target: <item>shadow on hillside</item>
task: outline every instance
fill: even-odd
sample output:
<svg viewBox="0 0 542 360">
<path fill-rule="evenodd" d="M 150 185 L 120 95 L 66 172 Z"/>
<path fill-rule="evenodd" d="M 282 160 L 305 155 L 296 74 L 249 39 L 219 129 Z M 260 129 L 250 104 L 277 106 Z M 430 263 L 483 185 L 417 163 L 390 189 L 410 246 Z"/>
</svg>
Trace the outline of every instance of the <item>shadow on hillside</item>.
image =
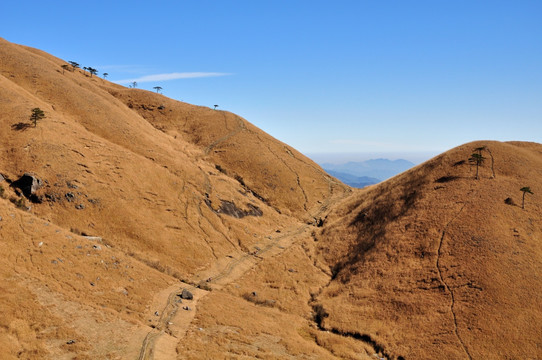
<svg viewBox="0 0 542 360">
<path fill-rule="evenodd" d="M 28 128 L 32 126 L 30 123 L 18 122 L 20 123 L 13 124 L 11 125 L 11 129 L 15 131 L 24 131 L 28 129 Z"/>
<path fill-rule="evenodd" d="M 334 265 L 332 269 L 332 278 L 336 278 L 343 269 L 355 267 L 358 262 L 363 262 L 367 252 L 371 250 L 376 245 L 377 241 L 382 240 L 386 233 L 387 225 L 406 215 L 414 206 L 416 202 L 422 195 L 420 190 L 428 181 L 427 176 L 414 176 L 408 181 L 406 181 L 394 189 L 381 187 L 378 192 L 374 195 L 373 200 L 370 206 L 364 208 L 358 213 L 350 224 L 350 227 L 354 227 L 358 236 L 345 258 Z M 348 272 L 344 272 L 341 277 L 340 281 L 344 282 L 348 281 Z"/>
</svg>

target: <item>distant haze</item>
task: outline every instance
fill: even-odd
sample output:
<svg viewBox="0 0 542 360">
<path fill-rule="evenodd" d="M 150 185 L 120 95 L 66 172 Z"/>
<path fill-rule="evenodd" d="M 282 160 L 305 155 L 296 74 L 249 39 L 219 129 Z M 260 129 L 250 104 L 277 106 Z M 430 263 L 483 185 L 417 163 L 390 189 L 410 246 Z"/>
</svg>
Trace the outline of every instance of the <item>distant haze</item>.
<svg viewBox="0 0 542 360">
<path fill-rule="evenodd" d="M 349 162 L 360 162 L 375 159 L 382 159 L 380 158 L 391 160 L 404 159 L 409 161 L 416 165 L 426 161 L 439 154 L 441 151 L 436 151 L 432 152 L 377 152 L 371 153 L 367 152 L 351 153 L 306 153 L 305 155 L 312 159 L 314 161 L 321 165 L 324 164 L 343 164 Z"/>
<path fill-rule="evenodd" d="M 344 183 L 350 186 L 359 188 L 378 183 L 405 171 L 415 166 L 415 163 L 404 159 L 393 159 L 383 158 L 371 159 L 360 161 L 363 157 L 359 155 L 354 157 L 358 161 L 347 161 L 345 160 L 352 157 L 346 156 L 333 157 L 333 156 L 321 157 L 321 161 L 316 160 L 324 170 Z M 326 157 L 328 161 L 325 161 Z"/>
</svg>

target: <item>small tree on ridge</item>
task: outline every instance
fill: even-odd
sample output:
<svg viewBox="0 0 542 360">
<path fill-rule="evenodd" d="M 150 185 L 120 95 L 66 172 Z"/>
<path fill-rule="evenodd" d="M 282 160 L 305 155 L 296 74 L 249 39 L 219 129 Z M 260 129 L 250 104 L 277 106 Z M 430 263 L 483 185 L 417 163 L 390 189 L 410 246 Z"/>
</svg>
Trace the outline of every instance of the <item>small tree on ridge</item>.
<svg viewBox="0 0 542 360">
<path fill-rule="evenodd" d="M 524 202 L 526 193 L 533 194 L 534 194 L 530 188 L 531 187 L 523 187 L 519 190 L 523 192 L 522 203 L 522 209 L 524 209 Z"/>
<path fill-rule="evenodd" d="M 72 71 L 75 71 L 76 68 L 79 68 L 80 65 L 76 62 L 72 61 L 69 61 L 69 63 L 72 67 Z"/>
<path fill-rule="evenodd" d="M 87 69 L 89 72 L 92 78 L 92 75 L 96 75 L 97 73 L 97 69 L 91 68 L 93 67 L 88 67 Z"/>
<path fill-rule="evenodd" d="M 473 153 L 469 159 L 470 162 L 476 164 L 476 174 L 475 179 L 479 179 L 479 166 L 484 162 L 485 158 L 479 153 Z"/>
</svg>

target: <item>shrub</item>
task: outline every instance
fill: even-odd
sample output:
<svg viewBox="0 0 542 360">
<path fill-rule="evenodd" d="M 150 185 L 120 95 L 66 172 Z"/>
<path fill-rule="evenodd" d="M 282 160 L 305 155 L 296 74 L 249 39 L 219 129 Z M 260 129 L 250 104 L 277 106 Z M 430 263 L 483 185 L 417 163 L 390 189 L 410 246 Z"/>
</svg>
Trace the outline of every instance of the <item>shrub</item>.
<svg viewBox="0 0 542 360">
<path fill-rule="evenodd" d="M 13 197 L 9 199 L 16 207 L 22 210 L 28 210 L 25 199 L 23 197 L 17 198 Z"/>
<path fill-rule="evenodd" d="M 246 292 L 241 296 L 246 300 L 255 304 L 258 305 L 269 307 L 274 307 L 276 306 L 276 302 L 275 300 L 265 299 L 260 299 L 254 292 L 250 293 Z"/>
</svg>

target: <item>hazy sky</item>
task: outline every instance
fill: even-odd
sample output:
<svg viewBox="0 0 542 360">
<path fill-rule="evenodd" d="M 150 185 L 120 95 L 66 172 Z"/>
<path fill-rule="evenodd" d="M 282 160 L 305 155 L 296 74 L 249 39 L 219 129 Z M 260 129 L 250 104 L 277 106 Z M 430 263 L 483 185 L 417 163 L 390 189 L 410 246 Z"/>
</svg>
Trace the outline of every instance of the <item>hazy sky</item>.
<svg viewBox="0 0 542 360">
<path fill-rule="evenodd" d="M 107 72 L 111 81 L 137 81 L 140 88 L 152 90 L 153 86 L 161 86 L 165 96 L 200 105 L 213 106 L 237 113 L 277 138 L 305 153 L 437 153 L 469 141 L 481 139 L 542 141 L 542 1 L 464 1 L 454 0 L 407 1 L 317 1 L 274 0 L 226 1 L 33 1 L 18 2 L 0 1 L 0 36 L 9 41 L 42 49 L 56 56 Z"/>
</svg>

